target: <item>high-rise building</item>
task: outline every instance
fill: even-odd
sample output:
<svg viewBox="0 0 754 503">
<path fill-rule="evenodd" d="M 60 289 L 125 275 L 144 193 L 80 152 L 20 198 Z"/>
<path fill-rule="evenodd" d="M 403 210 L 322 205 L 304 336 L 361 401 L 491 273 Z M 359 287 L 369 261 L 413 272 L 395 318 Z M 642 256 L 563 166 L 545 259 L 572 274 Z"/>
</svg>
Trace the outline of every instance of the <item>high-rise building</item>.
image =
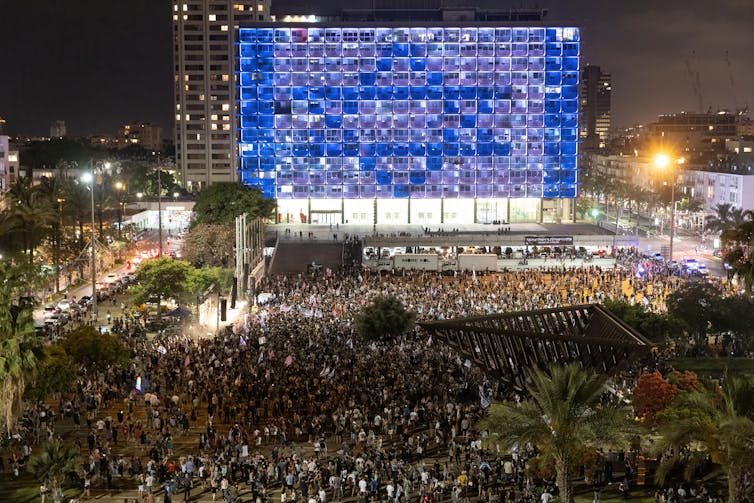
<svg viewBox="0 0 754 503">
<path fill-rule="evenodd" d="M 607 142 L 610 131 L 611 121 L 611 75 L 602 72 L 600 66 L 588 65 L 582 71 L 580 97 L 581 103 L 580 111 L 581 115 L 581 126 L 580 137 L 583 143 L 583 148 L 592 150 L 604 148 Z"/>
<path fill-rule="evenodd" d="M 659 116 L 656 122 L 649 124 L 648 129 L 649 135 L 661 142 L 668 148 L 685 156 L 690 163 L 705 163 L 725 150 L 725 142 L 729 139 L 734 139 L 738 137 L 738 124 L 744 123 L 748 117 L 721 110 L 717 112 L 699 113 L 688 113 L 684 112 Z"/>
<path fill-rule="evenodd" d="M 278 201 L 278 218 L 282 221 L 379 224 L 415 223 L 420 224 L 555 220 L 569 217 L 577 192 L 579 116 L 579 28 L 547 27 L 530 22 L 484 21 L 473 11 L 463 22 L 443 21 L 430 23 L 378 21 L 312 24 L 273 23 L 239 29 L 240 170 L 243 183 L 258 187 Z"/>
<path fill-rule="evenodd" d="M 236 115 L 234 111 L 236 100 L 236 89 L 234 65 L 237 28 L 241 25 L 268 20 L 270 11 L 270 0 L 173 0 L 174 76 L 175 106 L 175 139 L 177 170 L 183 184 L 189 190 L 198 190 L 214 182 L 238 180 L 237 170 Z"/>
<path fill-rule="evenodd" d="M 19 152 L 11 147 L 8 136 L 0 135 L 0 194 L 9 189 L 16 181 L 19 176 Z"/>
<path fill-rule="evenodd" d="M 156 151 L 162 151 L 162 128 L 157 125 L 149 123 L 138 123 L 125 124 L 122 129 L 122 136 L 123 146 L 134 145 L 141 145 L 145 150 Z"/>
<path fill-rule="evenodd" d="M 66 124 L 64 120 L 56 120 L 51 122 L 50 129 L 50 139 L 59 139 L 63 138 L 67 136 Z"/>
</svg>

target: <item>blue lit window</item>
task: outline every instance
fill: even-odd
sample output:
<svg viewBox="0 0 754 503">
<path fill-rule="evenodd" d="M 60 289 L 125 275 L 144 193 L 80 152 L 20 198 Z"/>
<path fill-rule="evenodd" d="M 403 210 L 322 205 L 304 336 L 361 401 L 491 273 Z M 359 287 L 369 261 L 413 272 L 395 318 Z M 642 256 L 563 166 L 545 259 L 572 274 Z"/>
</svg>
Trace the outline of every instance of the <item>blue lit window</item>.
<svg viewBox="0 0 754 503">
<path fill-rule="evenodd" d="M 577 190 L 579 53 L 580 35 L 576 28 L 438 27 L 387 28 L 381 27 L 348 28 L 288 27 L 239 29 L 239 109 L 241 173 L 243 182 L 260 187 L 267 195 L 282 198 L 576 197 Z"/>
</svg>

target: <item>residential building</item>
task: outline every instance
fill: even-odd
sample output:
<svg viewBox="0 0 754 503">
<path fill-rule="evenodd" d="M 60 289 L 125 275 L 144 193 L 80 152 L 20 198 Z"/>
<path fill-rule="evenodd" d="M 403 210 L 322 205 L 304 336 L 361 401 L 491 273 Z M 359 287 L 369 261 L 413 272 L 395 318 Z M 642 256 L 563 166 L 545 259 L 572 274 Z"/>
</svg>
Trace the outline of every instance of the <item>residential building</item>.
<svg viewBox="0 0 754 503">
<path fill-rule="evenodd" d="M 8 136 L 0 135 L 0 194 L 9 189 L 15 182 L 19 175 L 19 152 L 11 149 Z"/>
<path fill-rule="evenodd" d="M 732 139 L 737 137 L 737 124 L 742 120 L 741 116 L 722 110 L 715 113 L 682 113 L 663 115 L 659 116 L 658 120 L 648 126 L 650 136 L 675 151 L 682 154 L 691 162 L 710 157 L 725 150 L 725 139 Z"/>
<path fill-rule="evenodd" d="M 612 87 L 610 74 L 602 72 L 600 66 L 588 65 L 582 69 L 580 89 L 580 106 L 581 124 L 580 136 L 584 150 L 602 149 L 606 147 L 611 128 L 611 93 Z"/>
<path fill-rule="evenodd" d="M 66 124 L 64 120 L 56 120 L 51 122 L 50 127 L 50 139 L 57 139 L 66 138 L 67 134 Z"/>
<path fill-rule="evenodd" d="M 157 152 L 161 151 L 163 142 L 162 133 L 162 128 L 157 125 L 149 123 L 138 123 L 125 124 L 122 129 L 123 146 L 134 145 L 138 145 L 142 147 L 146 150 Z"/>
<path fill-rule="evenodd" d="M 175 141 L 177 168 L 185 187 L 192 192 L 215 182 L 238 180 L 238 155 L 236 137 L 237 126 L 235 110 L 236 102 L 235 50 L 237 27 L 269 19 L 270 0 L 173 0 L 174 78 L 175 104 Z"/>
<path fill-rule="evenodd" d="M 404 3 L 392 2 L 392 8 L 335 23 L 271 23 L 240 28 L 238 39 L 240 155 L 241 180 L 277 199 L 279 222 L 390 224 L 414 223 L 421 224 L 522 221 L 557 221 L 572 215 L 578 184 L 580 37 L 578 27 L 543 26 L 540 18 L 516 17 L 509 11 L 485 14 L 472 9 L 446 14 L 429 23 L 413 9 L 405 21 L 395 9 Z"/>
</svg>

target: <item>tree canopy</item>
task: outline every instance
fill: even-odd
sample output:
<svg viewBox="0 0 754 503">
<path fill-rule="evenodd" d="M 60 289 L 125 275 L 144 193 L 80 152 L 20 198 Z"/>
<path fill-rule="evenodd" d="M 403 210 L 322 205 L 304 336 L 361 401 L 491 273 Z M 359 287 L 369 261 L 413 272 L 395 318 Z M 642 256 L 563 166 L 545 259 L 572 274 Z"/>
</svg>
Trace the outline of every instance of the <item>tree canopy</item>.
<svg viewBox="0 0 754 503">
<path fill-rule="evenodd" d="M 199 194 L 194 210 L 195 224 L 216 224 L 233 226 L 236 217 L 246 212 L 252 218 L 260 217 L 265 218 L 272 218 L 276 204 L 274 199 L 265 198 L 259 188 L 252 188 L 239 183 L 227 182 L 210 185 Z"/>
<path fill-rule="evenodd" d="M 695 345 L 694 351 L 698 353 L 705 353 L 707 349 L 706 335 L 711 321 L 710 311 L 720 295 L 720 290 L 706 281 L 686 281 L 677 290 L 670 294 L 667 301 L 668 313 L 682 323 Z"/>
<path fill-rule="evenodd" d="M 545 371 L 539 369 L 532 371 L 526 390 L 530 397 L 519 404 L 510 402 L 493 404 L 488 415 L 478 426 L 489 430 L 491 440 L 498 441 L 506 448 L 530 443 L 538 449 L 540 462 L 556 472 L 561 502 L 573 503 L 573 480 L 578 466 L 585 463 L 599 447 L 620 444 L 632 430 L 626 409 L 619 405 L 602 404 L 602 395 L 607 390 L 605 377 L 583 368 L 577 362 L 564 366 L 557 366 Z"/>
<path fill-rule="evenodd" d="M 614 301 L 609 299 L 605 301 L 605 306 L 617 316 L 633 328 L 652 341 L 659 344 L 676 337 L 680 333 L 682 328 L 681 323 L 669 315 L 652 312 L 647 310 L 640 304 L 632 304 L 622 301 Z"/>
<path fill-rule="evenodd" d="M 728 478 L 728 501 L 745 501 L 753 487 L 745 482 L 754 465 L 754 380 L 752 376 L 727 376 L 722 387 L 712 383 L 709 388 L 692 389 L 678 395 L 669 408 L 658 417 L 660 436 L 655 445 L 656 452 L 664 454 L 656 475 L 657 482 L 663 483 L 669 474 L 676 468 L 682 468 L 686 479 L 693 480 L 697 469 L 709 458 L 724 469 Z"/>
<path fill-rule="evenodd" d="M 188 262 L 181 260 L 175 260 L 168 257 L 157 258 L 140 263 L 135 273 L 139 283 L 131 289 L 133 301 L 137 304 L 142 304 L 157 299 L 172 298 L 180 303 L 190 301 L 191 297 L 187 283 L 194 269 Z"/>
<path fill-rule="evenodd" d="M 196 266 L 219 266 L 228 267 L 231 263 L 234 252 L 235 234 L 233 228 L 225 225 L 199 224 L 191 228 L 185 237 L 182 252 L 182 258 Z"/>
<path fill-rule="evenodd" d="M 88 372 L 103 371 L 114 365 L 127 363 L 130 355 L 129 351 L 118 337 L 110 333 L 100 334 L 93 326 L 83 325 L 70 332 L 62 342 L 62 347 L 71 358 L 73 362 Z"/>
<path fill-rule="evenodd" d="M 379 296 L 370 304 L 357 314 L 354 322 L 356 329 L 360 336 L 369 341 L 389 341 L 413 328 L 416 314 L 412 312 L 407 311 L 400 300 L 393 296 Z"/>
</svg>

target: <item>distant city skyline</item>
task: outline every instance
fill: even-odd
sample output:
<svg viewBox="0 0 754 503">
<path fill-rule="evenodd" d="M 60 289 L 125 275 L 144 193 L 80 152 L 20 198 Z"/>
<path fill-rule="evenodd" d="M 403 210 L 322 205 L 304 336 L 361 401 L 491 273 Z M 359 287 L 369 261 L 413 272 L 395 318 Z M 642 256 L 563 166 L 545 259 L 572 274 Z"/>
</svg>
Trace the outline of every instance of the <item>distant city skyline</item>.
<svg viewBox="0 0 754 503">
<path fill-rule="evenodd" d="M 3 49 L 3 73 L 0 83 L 0 116 L 6 120 L 5 134 L 48 135 L 51 121 L 64 119 L 70 136 L 117 132 L 124 123 L 136 121 L 154 122 L 164 128 L 166 137 L 172 136 L 173 112 L 171 0 L 130 0 L 126 3 L 81 0 L 76 2 L 11 0 L 4 5 L 0 26 L 0 45 Z M 695 78 L 688 73 L 698 72 L 704 110 L 733 109 L 754 103 L 754 65 L 750 65 L 754 47 L 750 29 L 754 22 L 754 8 L 744 0 L 719 0 L 711 4 L 705 0 L 602 2 L 595 0 L 561 0 L 537 5 L 549 10 L 545 23 L 569 23 L 582 27 L 582 65 L 593 64 L 612 74 L 613 123 L 617 128 L 652 120 L 659 114 L 699 110 L 699 98 L 693 90 Z M 316 13 L 321 10 L 333 11 L 346 3 L 329 1 L 315 9 L 300 0 L 273 0 L 273 13 Z M 533 7 L 533 2 L 477 2 L 479 8 Z M 370 2 L 348 2 L 348 6 L 368 7 Z"/>
</svg>

